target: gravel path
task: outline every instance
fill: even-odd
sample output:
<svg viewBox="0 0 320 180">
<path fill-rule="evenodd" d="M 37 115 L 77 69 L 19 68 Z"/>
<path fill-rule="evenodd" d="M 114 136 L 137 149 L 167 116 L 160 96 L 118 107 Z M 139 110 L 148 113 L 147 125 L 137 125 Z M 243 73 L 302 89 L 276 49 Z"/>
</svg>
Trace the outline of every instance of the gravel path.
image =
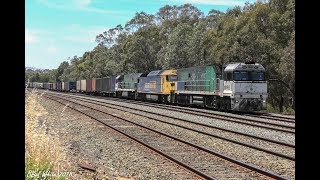
<svg viewBox="0 0 320 180">
<path fill-rule="evenodd" d="M 60 104 L 44 98 L 40 98 L 39 103 L 48 111 L 49 115 L 41 117 L 41 121 L 47 125 L 47 132 L 54 136 L 58 136 L 65 146 L 72 162 L 75 172 L 74 176 L 70 177 L 74 179 L 116 179 L 119 177 L 132 177 L 136 179 L 199 179 L 197 177 L 168 160 L 151 151 L 120 134 L 85 116 L 77 112 L 64 107 Z M 85 170 L 78 166 L 78 162 L 89 164 L 95 168 L 97 172 L 92 172 Z"/>
</svg>

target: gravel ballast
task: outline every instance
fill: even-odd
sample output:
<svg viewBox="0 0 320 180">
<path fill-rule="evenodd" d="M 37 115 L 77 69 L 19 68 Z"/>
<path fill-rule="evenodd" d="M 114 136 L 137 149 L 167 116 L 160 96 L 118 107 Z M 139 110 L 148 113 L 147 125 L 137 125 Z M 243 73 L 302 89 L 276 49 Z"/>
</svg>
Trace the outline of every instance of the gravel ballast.
<svg viewBox="0 0 320 180">
<path fill-rule="evenodd" d="M 288 176 L 292 179 L 294 179 L 295 163 L 292 161 L 277 157 L 263 152 L 259 152 L 250 148 L 235 144 L 194 132 L 159 122 L 121 111 L 96 105 L 97 108 L 116 114 L 129 118 L 139 123 L 183 139 L 191 141 L 200 145 L 208 147 L 214 150 L 230 156 L 248 163 L 257 165 L 265 169 L 268 169 L 279 174 Z M 225 122 L 211 118 L 202 117 L 168 110 L 159 109 L 142 105 L 133 104 L 100 99 L 99 101 L 127 107 L 135 108 L 172 116 L 190 120 L 190 121 L 199 122 L 237 131 L 285 142 L 294 144 L 294 135 L 261 128 L 252 127 L 244 125 L 240 125 L 235 123 Z M 271 145 L 267 143 L 262 143 L 252 139 L 243 140 L 243 136 L 232 137 L 232 138 L 241 141 L 246 141 L 248 144 L 264 146 L 269 149 L 276 149 L 276 145 Z M 282 149 L 277 149 L 278 151 L 294 157 L 294 151 L 284 148 Z M 215 130 L 213 133 L 231 137 L 231 134 L 220 130 Z M 148 114 L 149 116 L 171 122 L 175 121 L 168 118 Z M 211 131 L 207 128 L 197 128 L 206 132 Z M 139 112 L 145 115 L 148 113 Z M 98 100 L 95 98 L 87 98 L 92 99 Z"/>
<path fill-rule="evenodd" d="M 198 133 L 187 130 L 160 122 L 155 121 L 150 119 L 117 110 L 111 109 L 98 105 L 94 105 L 90 103 L 85 102 L 76 100 L 71 100 L 110 113 L 116 114 L 122 117 L 127 117 L 132 120 L 132 121 L 151 128 L 180 138 L 209 148 L 216 151 L 234 158 L 272 171 L 277 173 L 281 175 L 289 176 L 294 180 L 295 162 L 293 161 L 281 158 L 259 151 L 239 145 Z M 163 119 L 164 121 L 168 121 L 168 118 L 154 116 L 158 119 Z M 290 151 L 289 154 L 294 156 L 294 152 Z M 277 151 L 286 150 L 287 149 L 282 148 Z M 146 113 L 141 113 L 142 115 L 146 115 Z"/>
<path fill-rule="evenodd" d="M 179 167 L 175 164 L 150 150 L 120 134 L 108 128 L 86 116 L 75 111 L 65 107 L 58 103 L 42 97 L 43 98 L 39 98 L 39 103 L 48 111 L 48 115 L 39 117 L 39 121 L 46 124 L 47 128 L 47 133 L 58 137 L 62 141 L 75 172 L 71 179 L 115 179 L 119 177 L 123 177 L 139 179 L 198 179 L 198 177 Z M 88 164 L 96 169 L 96 173 L 79 167 L 79 163 L 84 164 Z"/>
</svg>

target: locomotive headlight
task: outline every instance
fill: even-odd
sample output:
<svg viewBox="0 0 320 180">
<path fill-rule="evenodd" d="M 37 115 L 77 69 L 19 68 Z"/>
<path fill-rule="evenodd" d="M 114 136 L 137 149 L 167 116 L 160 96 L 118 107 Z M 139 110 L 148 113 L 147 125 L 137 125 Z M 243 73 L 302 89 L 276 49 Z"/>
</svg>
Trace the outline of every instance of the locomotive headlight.
<svg viewBox="0 0 320 180">
<path fill-rule="evenodd" d="M 265 101 L 267 100 L 263 100 L 263 103 L 267 102 Z"/>
<path fill-rule="evenodd" d="M 235 103 L 238 103 L 240 101 L 236 100 Z"/>
</svg>

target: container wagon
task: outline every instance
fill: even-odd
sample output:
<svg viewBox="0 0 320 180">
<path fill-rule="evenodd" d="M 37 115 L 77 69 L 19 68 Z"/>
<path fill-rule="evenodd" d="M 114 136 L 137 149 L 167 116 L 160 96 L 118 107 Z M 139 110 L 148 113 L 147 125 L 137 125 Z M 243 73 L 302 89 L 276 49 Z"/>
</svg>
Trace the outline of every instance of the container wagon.
<svg viewBox="0 0 320 180">
<path fill-rule="evenodd" d="M 76 81 L 69 81 L 65 83 L 65 90 L 68 92 L 75 92 L 76 90 Z"/>
<path fill-rule="evenodd" d="M 52 90 L 56 91 L 57 87 L 57 83 L 53 83 Z"/>
<path fill-rule="evenodd" d="M 102 80 L 102 94 L 106 96 L 115 96 L 116 89 L 115 91 L 116 83 L 116 76 L 110 76 L 108 77 L 103 77 Z"/>
<path fill-rule="evenodd" d="M 81 92 L 81 81 L 79 80 L 77 81 L 76 82 L 76 92 Z"/>
<path fill-rule="evenodd" d="M 62 82 L 61 85 L 61 91 L 66 91 L 65 86 L 66 82 Z"/>
<path fill-rule="evenodd" d="M 102 84 L 102 78 L 96 78 L 96 93 L 100 95 L 103 95 Z"/>
<path fill-rule="evenodd" d="M 81 93 L 86 93 L 86 80 L 84 79 L 85 80 L 80 80 L 80 87 Z"/>
<path fill-rule="evenodd" d="M 87 79 L 86 82 L 86 92 L 87 94 L 91 94 L 92 92 L 92 79 Z"/>
<path fill-rule="evenodd" d="M 57 91 L 61 91 L 62 89 L 62 82 L 57 82 Z"/>
<path fill-rule="evenodd" d="M 96 78 L 93 78 L 92 81 L 92 93 L 95 94 L 96 94 Z"/>
</svg>

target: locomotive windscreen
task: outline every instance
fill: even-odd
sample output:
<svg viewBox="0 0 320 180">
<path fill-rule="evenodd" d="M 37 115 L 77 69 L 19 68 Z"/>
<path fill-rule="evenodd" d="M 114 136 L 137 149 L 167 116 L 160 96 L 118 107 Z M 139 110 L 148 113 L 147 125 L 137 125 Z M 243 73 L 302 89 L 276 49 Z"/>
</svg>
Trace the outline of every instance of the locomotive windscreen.
<svg viewBox="0 0 320 180">
<path fill-rule="evenodd" d="M 234 71 L 233 76 L 233 80 L 238 81 L 265 81 L 265 73 L 260 71 Z"/>
</svg>

